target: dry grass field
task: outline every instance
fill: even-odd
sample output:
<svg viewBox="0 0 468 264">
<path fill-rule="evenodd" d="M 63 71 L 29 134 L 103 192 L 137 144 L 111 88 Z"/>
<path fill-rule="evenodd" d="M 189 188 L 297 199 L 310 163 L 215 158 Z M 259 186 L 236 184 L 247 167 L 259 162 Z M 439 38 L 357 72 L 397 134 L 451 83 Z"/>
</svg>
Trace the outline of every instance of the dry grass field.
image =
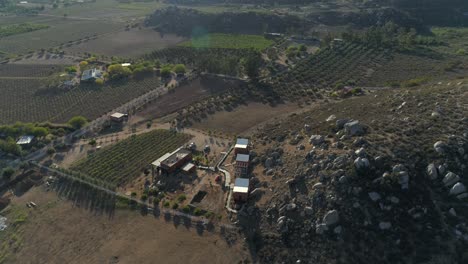
<svg viewBox="0 0 468 264">
<path fill-rule="evenodd" d="M 2 248 L 2 253 L 7 253 L 3 263 L 134 263 L 236 263 L 249 258 L 239 242 L 231 245 L 219 234 L 206 231 L 198 232 L 194 228 L 176 224 L 172 221 L 166 221 L 163 216 L 157 217 L 150 215 L 142 216 L 136 211 L 118 211 L 110 218 L 106 215 L 97 215 L 78 207 L 67 201 L 59 199 L 54 192 L 46 192 L 40 187 L 35 187 L 20 197 L 14 198 L 11 206 L 1 213 L 12 221 L 20 219 L 12 217 L 21 215 L 21 223 L 17 222 L 16 226 L 10 226 L 5 238 L 14 243 Z M 24 204 L 29 201 L 34 201 L 39 206 L 35 209 L 29 209 Z"/>
</svg>

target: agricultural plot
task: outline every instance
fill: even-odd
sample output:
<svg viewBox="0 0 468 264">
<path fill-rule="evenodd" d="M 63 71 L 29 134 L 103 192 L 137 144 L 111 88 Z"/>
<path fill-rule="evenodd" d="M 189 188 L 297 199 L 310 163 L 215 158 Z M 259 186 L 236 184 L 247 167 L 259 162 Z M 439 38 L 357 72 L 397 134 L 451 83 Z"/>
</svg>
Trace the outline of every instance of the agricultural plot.
<svg viewBox="0 0 468 264">
<path fill-rule="evenodd" d="M 84 160 L 80 161 L 70 168 L 83 173 L 100 180 L 115 184 L 123 184 L 127 183 L 142 173 L 142 169 L 146 167 L 152 162 L 164 154 L 174 150 L 188 141 L 191 137 L 186 134 L 182 134 L 166 130 L 155 130 L 144 134 L 133 136 L 114 145 L 103 149 L 91 155 Z"/>
<path fill-rule="evenodd" d="M 50 90 L 42 88 L 42 80 L 38 79 L 10 79 L 0 79 L 0 115 L 0 124 L 6 124 L 13 123 L 17 121 L 28 122 L 38 122 L 42 121 L 61 122 L 65 122 L 75 115 L 82 115 L 90 119 L 94 119 L 131 100 L 149 91 L 160 87 L 160 82 L 159 78 L 149 78 L 137 81 L 138 80 L 121 83 L 115 83 L 107 84 L 101 87 L 91 86 L 80 86 L 69 90 L 63 89 L 54 89 Z"/>
<path fill-rule="evenodd" d="M 64 50 L 67 54 L 81 54 L 85 52 L 109 56 L 132 57 L 141 56 L 152 51 L 176 45 L 184 40 L 184 38 L 171 34 L 160 34 L 160 33 L 148 28 L 140 29 L 132 29 L 128 31 L 121 31 L 104 35 L 92 40 L 87 41 L 77 45 L 72 45 L 69 47 L 65 47 Z"/>
<path fill-rule="evenodd" d="M 191 40 L 180 44 L 180 46 L 186 47 L 199 48 L 214 48 L 237 49 L 245 49 L 252 48 L 258 50 L 262 50 L 272 45 L 273 41 L 265 38 L 264 36 L 258 35 L 249 35 L 227 34 L 208 34 L 201 36 L 192 38 Z"/>
<path fill-rule="evenodd" d="M 101 21 L 97 22 L 92 20 L 79 20 L 61 17 L 63 18 L 48 18 L 46 25 L 50 26 L 45 29 L 2 38 L 0 38 L 0 53 L 17 54 L 22 54 L 41 49 L 47 49 L 59 46 L 68 42 L 86 38 L 105 33 L 112 32 L 124 28 L 123 24 Z"/>
<path fill-rule="evenodd" d="M 272 96 L 278 96 L 288 98 L 293 100 L 307 96 L 314 96 L 319 89 L 325 89 L 334 88 L 338 84 L 360 84 L 372 77 L 372 72 L 390 59 L 390 51 L 374 49 L 352 43 L 346 43 L 333 48 L 324 49 L 300 62 L 293 68 L 289 71 L 277 76 L 271 81 L 272 89 Z"/>
<path fill-rule="evenodd" d="M 49 76 L 59 71 L 63 70 L 64 66 L 56 65 L 34 64 L 0 64 L 0 78 L 5 77 L 24 77 L 28 78 L 33 77 L 44 77 Z"/>
<path fill-rule="evenodd" d="M 49 27 L 46 25 L 39 24 L 21 23 L 23 24 L 4 25 L 0 26 L 0 38 L 3 37 L 30 32 L 47 28 Z"/>
</svg>

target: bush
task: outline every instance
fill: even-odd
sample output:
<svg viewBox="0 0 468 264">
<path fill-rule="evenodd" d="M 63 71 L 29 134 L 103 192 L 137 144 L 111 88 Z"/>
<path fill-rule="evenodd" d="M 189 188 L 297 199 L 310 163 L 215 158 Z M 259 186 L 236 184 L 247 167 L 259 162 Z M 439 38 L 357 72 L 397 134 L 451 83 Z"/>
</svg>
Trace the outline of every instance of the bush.
<svg viewBox="0 0 468 264">
<path fill-rule="evenodd" d="M 184 194 L 180 194 L 177 198 L 178 202 L 182 202 L 186 200 L 186 195 Z"/>
<path fill-rule="evenodd" d="M 83 127 L 87 122 L 87 119 L 85 117 L 81 116 L 74 116 L 76 117 L 72 117 L 68 122 L 69 126 L 70 125 L 75 129 L 79 129 Z"/>
<path fill-rule="evenodd" d="M 47 152 L 48 155 L 53 155 L 55 152 L 56 154 L 56 152 L 55 148 L 48 148 L 46 152 Z"/>
<path fill-rule="evenodd" d="M 212 218 L 214 215 L 214 213 L 212 212 L 206 212 L 205 215 L 206 218 Z"/>
<path fill-rule="evenodd" d="M 142 201 L 146 201 L 148 199 L 148 195 L 146 194 L 142 194 L 141 199 Z"/>
<path fill-rule="evenodd" d="M 179 206 L 180 205 L 176 202 L 175 201 L 172 205 L 172 209 L 174 209 L 174 210 L 178 208 Z"/>
<path fill-rule="evenodd" d="M 3 178 L 7 180 L 9 180 L 13 175 L 15 172 L 15 170 L 13 168 L 9 167 L 5 169 L 4 169 L 2 173 Z"/>
<path fill-rule="evenodd" d="M 199 208 L 195 208 L 193 213 L 195 214 L 193 215 L 200 216 L 202 214 L 202 210 Z"/>
<path fill-rule="evenodd" d="M 182 209 L 183 212 L 188 214 L 189 212 L 190 214 L 190 207 L 187 205 L 185 205 Z"/>
<path fill-rule="evenodd" d="M 182 64 L 178 64 L 174 66 L 173 71 L 177 74 L 184 74 L 186 71 L 186 69 L 184 65 Z"/>
<path fill-rule="evenodd" d="M 100 86 L 104 84 L 104 80 L 99 78 L 95 80 L 95 84 Z"/>
<path fill-rule="evenodd" d="M 170 206 L 170 202 L 169 201 L 165 201 L 163 205 L 165 208 L 169 208 Z"/>
<path fill-rule="evenodd" d="M 110 79 L 119 79 L 126 78 L 132 75 L 132 71 L 128 67 L 124 67 L 120 64 L 113 64 L 108 67 L 108 72 Z"/>
<path fill-rule="evenodd" d="M 88 62 L 86 61 L 81 61 L 79 64 L 80 68 L 83 70 L 84 67 L 85 69 L 88 65 Z"/>
<path fill-rule="evenodd" d="M 171 74 L 171 70 L 170 66 L 164 66 L 163 68 L 162 66 L 161 72 L 161 76 L 167 78 L 168 76 L 169 78 Z"/>
</svg>

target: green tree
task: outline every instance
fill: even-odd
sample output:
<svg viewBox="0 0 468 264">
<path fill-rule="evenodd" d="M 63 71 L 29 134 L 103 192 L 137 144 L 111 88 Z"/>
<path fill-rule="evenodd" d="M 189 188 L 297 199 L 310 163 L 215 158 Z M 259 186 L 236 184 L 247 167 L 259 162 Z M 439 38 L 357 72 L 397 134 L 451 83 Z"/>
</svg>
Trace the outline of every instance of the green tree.
<svg viewBox="0 0 468 264">
<path fill-rule="evenodd" d="M 76 117 L 72 117 L 68 122 L 68 124 L 72 126 L 75 129 L 79 129 L 83 127 L 83 126 L 87 124 L 87 119 L 85 117 L 81 116 L 74 116 Z"/>
<path fill-rule="evenodd" d="M 108 68 L 109 77 L 112 79 L 117 79 L 126 78 L 132 75 L 132 72 L 130 68 L 126 67 L 124 67 L 120 64 L 112 64 L 114 65 L 110 65 Z"/>
<path fill-rule="evenodd" d="M 186 67 L 182 64 L 178 64 L 174 66 L 173 71 L 177 74 L 185 74 L 186 70 Z"/>
<path fill-rule="evenodd" d="M 44 127 L 34 127 L 31 132 L 30 134 L 36 137 L 44 137 L 48 135 L 49 133 L 48 129 Z"/>
<path fill-rule="evenodd" d="M 170 77 L 171 73 L 171 67 L 167 65 L 165 67 L 164 65 L 161 69 L 161 76 L 165 78 Z"/>
<path fill-rule="evenodd" d="M 258 78 L 262 61 L 261 55 L 256 52 L 244 59 L 244 63 L 243 64 L 245 72 L 252 80 L 256 80 Z"/>
</svg>

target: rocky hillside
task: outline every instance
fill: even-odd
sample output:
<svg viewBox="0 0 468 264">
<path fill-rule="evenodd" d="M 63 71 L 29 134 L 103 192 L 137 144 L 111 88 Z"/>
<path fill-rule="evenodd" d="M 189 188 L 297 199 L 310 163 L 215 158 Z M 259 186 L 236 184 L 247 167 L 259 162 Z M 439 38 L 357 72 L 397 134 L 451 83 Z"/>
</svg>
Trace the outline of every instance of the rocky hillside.
<svg viewBox="0 0 468 264">
<path fill-rule="evenodd" d="M 467 206 L 468 122 L 468 86 L 464 80 L 435 83 L 421 88 L 367 91 L 367 95 L 339 101 L 324 102 L 311 111 L 280 118 L 259 128 L 253 137 L 255 145 L 253 176 L 255 201 L 243 208 L 238 215 L 239 222 L 249 239 L 252 253 L 260 263 L 468 263 L 468 210 Z"/>
</svg>

